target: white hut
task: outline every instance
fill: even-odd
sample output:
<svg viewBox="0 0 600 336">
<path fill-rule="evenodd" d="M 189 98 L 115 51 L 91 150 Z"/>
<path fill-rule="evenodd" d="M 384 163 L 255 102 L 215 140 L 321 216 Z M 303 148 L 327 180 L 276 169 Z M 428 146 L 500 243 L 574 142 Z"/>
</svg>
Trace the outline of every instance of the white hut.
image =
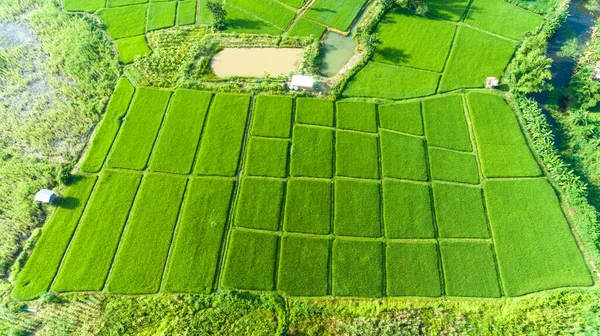
<svg viewBox="0 0 600 336">
<path fill-rule="evenodd" d="M 50 190 L 46 189 L 43 189 L 36 193 L 35 197 L 35 201 L 45 203 L 52 204 L 56 199 L 58 195 L 54 192 Z"/>
<path fill-rule="evenodd" d="M 493 88 L 499 86 L 499 82 L 498 78 L 494 77 L 488 77 L 486 78 L 485 87 L 488 88 Z"/>
<path fill-rule="evenodd" d="M 314 78 L 310 76 L 300 75 L 293 75 L 291 79 L 290 85 L 289 85 L 291 89 L 296 91 L 299 90 L 311 90 L 314 88 L 315 80 Z"/>
</svg>

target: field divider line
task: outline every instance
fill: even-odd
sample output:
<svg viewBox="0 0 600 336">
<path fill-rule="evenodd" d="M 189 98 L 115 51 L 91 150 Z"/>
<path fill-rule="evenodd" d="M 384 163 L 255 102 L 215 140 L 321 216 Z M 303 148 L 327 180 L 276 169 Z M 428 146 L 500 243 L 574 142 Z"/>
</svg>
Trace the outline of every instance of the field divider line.
<svg viewBox="0 0 600 336">
<path fill-rule="evenodd" d="M 72 244 L 73 239 L 77 233 L 80 227 L 80 224 L 87 210 L 90 203 L 91 198 L 95 193 L 98 185 L 99 177 L 95 177 L 94 185 L 89 195 L 88 195 L 86 203 L 83 208 L 80 216 L 77 221 L 75 228 L 72 233 L 67 246 L 62 255 L 61 260 L 56 270 L 53 278 L 48 289 L 46 290 L 51 290 L 55 283 L 59 273 L 62 268 L 64 262 Z"/>
<path fill-rule="evenodd" d="M 481 187 L 482 207 L 483 205 L 486 222 L 490 237 L 490 241 L 498 283 L 501 297 L 506 291 L 500 273 L 496 247 L 494 242 L 492 226 L 489 217 L 487 203 L 483 186 L 486 179 L 483 174 L 481 161 L 479 155 L 479 149 L 471 117 L 471 113 L 465 93 L 462 97 L 463 105 L 463 109 L 467 123 L 472 144 L 478 167 Z"/>
<path fill-rule="evenodd" d="M 256 95 L 251 95 L 247 112 L 248 114 L 246 123 L 246 127 L 239 156 L 238 169 L 237 175 L 235 177 L 235 181 L 233 193 L 230 204 L 230 208 L 226 224 L 220 251 L 219 252 L 219 261 L 216 270 L 213 285 L 213 289 L 219 289 L 226 264 L 226 259 L 232 233 L 234 229 L 236 211 L 241 189 L 241 183 L 243 175 L 243 168 L 245 164 L 246 154 L 250 135 L 250 131 L 253 120 L 253 112 L 255 107 Z"/>
<path fill-rule="evenodd" d="M 405 68 L 409 69 L 422 71 L 434 74 L 440 75 L 444 74 L 442 72 L 438 71 L 420 68 L 414 67 L 415 66 L 401 65 L 395 64 L 382 62 L 373 60 L 368 61 L 370 62 L 380 64 L 388 66 L 391 66 L 399 68 Z"/>
<path fill-rule="evenodd" d="M 209 118 L 210 112 L 211 110 L 216 97 L 216 94 L 212 91 L 211 96 L 205 115 L 196 146 L 193 159 L 192 162 L 189 173 L 190 176 L 193 176 L 195 167 L 196 167 L 197 160 L 202 142 L 202 139 L 204 135 L 206 128 L 207 122 Z"/>
<path fill-rule="evenodd" d="M 187 194 L 190 187 L 191 182 L 190 178 L 187 177 L 179 208 L 176 221 L 171 238 L 169 248 L 163 269 L 163 273 L 161 279 L 158 292 L 164 292 L 165 283 L 167 274 L 170 268 L 170 264 L 174 247 L 173 246 L 175 243 L 179 228 L 181 224 L 183 213 L 183 209 L 185 205 L 187 198 Z"/>
<path fill-rule="evenodd" d="M 291 142 L 291 139 L 286 137 L 282 137 L 266 136 L 254 135 L 250 135 L 250 138 L 264 139 L 269 140 L 275 140 Z"/>
<path fill-rule="evenodd" d="M 122 247 L 123 239 L 129 224 L 131 220 L 132 213 L 139 196 L 141 187 L 147 174 L 148 173 L 143 173 L 139 183 L 134 196 L 131 206 L 127 215 L 127 217 L 120 234 L 119 241 L 116 248 L 111 262 L 110 267 L 105 279 L 103 289 L 99 292 L 103 292 L 108 293 L 107 288 L 110 277 L 114 269 L 116 259 Z"/>
<path fill-rule="evenodd" d="M 174 99 L 174 91 L 170 91 L 170 94 L 168 102 L 162 117 L 160 126 L 158 131 L 153 142 L 152 147 L 145 164 L 145 170 L 149 170 L 150 164 L 155 155 L 156 146 L 160 139 L 164 129 L 166 120 L 168 115 L 169 115 L 170 109 Z"/>
<path fill-rule="evenodd" d="M 120 118 L 119 123 L 119 128 L 115 136 L 112 141 L 108 151 L 105 157 L 101 167 L 98 173 L 102 172 L 104 169 L 108 168 L 108 161 L 115 147 L 117 141 L 124 128 L 124 124 L 127 122 L 127 118 L 131 110 L 132 105 L 134 100 L 135 100 L 138 93 L 138 88 L 132 85 L 134 88 L 134 92 L 128 104 L 125 114 Z M 102 121 L 103 123 L 105 117 L 106 117 L 106 110 Z M 112 99 L 112 94 L 111 97 Z"/>
<path fill-rule="evenodd" d="M 472 5 L 474 1 L 475 0 L 470 0 L 465 9 L 465 10 L 462 15 L 458 22 L 464 22 L 464 21 L 468 15 L 471 9 Z"/>
<path fill-rule="evenodd" d="M 378 127 L 378 130 L 381 131 L 381 130 L 392 133 L 421 139 L 426 141 L 426 137 L 423 135 L 417 135 L 399 131 L 382 127 Z M 380 136 L 380 132 L 379 133 L 378 131 L 377 136 Z"/>
<path fill-rule="evenodd" d="M 296 14 L 294 18 L 288 26 L 284 31 L 284 33 L 288 33 L 291 29 L 304 15 L 314 4 L 317 0 L 310 0 L 305 3 L 304 3 L 302 7 L 298 9 L 294 8 L 296 12 Z M 277 2 L 286 6 L 286 7 L 293 8 L 277 0 L 274 0 Z"/>
<path fill-rule="evenodd" d="M 458 24 L 455 28 L 451 44 L 448 52 L 445 59 L 444 64 L 442 68 L 440 77 L 439 77 L 435 92 L 438 94 L 440 93 L 440 88 L 442 79 L 445 74 L 445 72 L 449 62 L 449 60 L 454 49 L 456 43 L 456 39 L 458 32 L 459 28 Z"/>
<path fill-rule="evenodd" d="M 332 175 L 330 187 L 330 228 L 329 235 L 331 239 L 330 248 L 328 258 L 328 268 L 327 272 L 328 282 L 328 289 L 327 293 L 333 297 L 333 252 L 335 237 L 335 209 L 336 195 L 335 197 L 336 184 L 335 180 L 337 169 L 337 129 L 338 123 L 337 112 L 337 102 L 333 102 L 333 114 L 332 149 Z"/>
<path fill-rule="evenodd" d="M 379 190 L 379 213 L 380 235 L 385 239 L 387 239 L 387 232 L 385 228 L 384 213 L 383 177 L 382 158 L 382 153 L 381 136 L 379 132 L 377 132 L 377 139 L 376 143 L 377 149 L 378 169 L 379 179 L 380 181 L 378 186 Z M 382 297 L 387 297 L 387 241 L 383 241 L 385 242 L 381 245 L 382 251 Z M 379 105 L 375 105 L 376 127 L 378 131 L 380 128 L 380 122 Z"/>
<path fill-rule="evenodd" d="M 461 154 L 469 154 L 474 155 L 474 151 L 473 150 L 469 151 L 465 151 L 461 150 L 453 149 L 448 148 L 434 145 L 430 145 L 429 148 L 439 149 L 442 150 L 456 153 Z"/>
<path fill-rule="evenodd" d="M 468 24 L 464 22 L 460 22 L 456 24 L 461 27 L 466 27 L 498 38 L 515 43 L 519 43 L 520 41 L 494 33 L 488 31 L 472 25 Z"/>
</svg>

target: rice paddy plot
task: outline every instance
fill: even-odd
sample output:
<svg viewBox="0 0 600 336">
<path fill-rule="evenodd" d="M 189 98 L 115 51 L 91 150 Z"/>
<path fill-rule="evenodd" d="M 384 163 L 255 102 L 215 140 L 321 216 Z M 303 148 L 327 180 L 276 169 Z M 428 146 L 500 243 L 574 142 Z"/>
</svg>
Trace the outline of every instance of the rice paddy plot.
<svg viewBox="0 0 600 336">
<path fill-rule="evenodd" d="M 273 137 L 289 138 L 291 129 L 292 117 L 293 101 L 291 97 L 272 96 L 260 95 L 256 97 L 251 134 L 256 136 Z"/>
<path fill-rule="evenodd" d="M 378 139 L 375 135 L 343 131 L 337 131 L 336 136 L 336 175 L 349 177 L 379 179 L 379 170 Z"/>
<path fill-rule="evenodd" d="M 438 254 L 437 244 L 433 242 L 419 242 L 417 243 L 389 243 L 386 248 L 386 257 L 387 293 L 390 296 L 420 296 L 437 297 L 442 295 L 442 287 L 439 269 L 440 262 Z"/>
<path fill-rule="evenodd" d="M 186 25 L 190 25 L 195 24 L 196 20 L 196 14 L 197 4 L 195 0 L 190 1 L 184 1 L 178 2 L 177 9 L 177 24 L 181 26 Z"/>
<path fill-rule="evenodd" d="M 342 236 L 369 237 L 381 237 L 380 210 L 380 184 L 377 182 L 343 179 L 335 180 L 335 205 L 334 234 Z"/>
<path fill-rule="evenodd" d="M 476 184 L 480 183 L 479 170 L 476 156 L 472 154 L 453 151 L 431 147 L 429 147 L 429 159 L 431 175 L 432 179 L 445 181 L 463 183 Z"/>
<path fill-rule="evenodd" d="M 374 133 L 377 132 L 377 105 L 373 103 L 347 101 L 337 102 L 336 111 L 337 115 L 336 119 L 338 128 L 366 132 L 370 132 Z"/>
<path fill-rule="evenodd" d="M 159 2 L 157 3 L 150 3 L 148 9 L 147 25 L 146 30 L 151 31 L 171 27 L 175 25 L 177 2 Z"/>
<path fill-rule="evenodd" d="M 117 39 L 134 36 L 143 35 L 146 31 L 146 13 L 149 6 L 145 4 L 144 5 L 140 5 L 121 7 L 99 9 L 98 14 L 102 22 L 103 27 L 113 39 Z"/>
<path fill-rule="evenodd" d="M 333 244 L 332 259 L 332 271 L 333 275 L 332 284 L 332 291 L 334 296 L 351 297 L 381 297 L 383 293 L 383 244 L 379 242 L 356 241 L 350 240 L 335 240 Z"/>
<path fill-rule="evenodd" d="M 324 26 L 313 21 L 300 18 L 291 28 L 288 33 L 289 36 L 311 37 L 318 39 L 322 37 L 326 30 Z"/>
<path fill-rule="evenodd" d="M 274 0 L 228 0 L 229 5 L 237 7 L 243 11 L 247 12 L 263 20 L 268 22 L 282 30 L 286 29 L 295 17 L 295 12 L 279 2 Z"/>
<path fill-rule="evenodd" d="M 472 151 L 473 147 L 471 141 L 468 127 L 463 108 L 463 100 L 461 95 L 452 95 L 429 99 L 423 101 L 423 114 L 426 137 L 429 145 L 462 151 Z"/>
<path fill-rule="evenodd" d="M 522 39 L 527 32 L 533 31 L 543 23 L 543 17 L 537 14 L 503 0 L 474 0 L 465 19 L 465 23 L 499 35 L 514 39 Z M 506 18 L 510 18 L 510 24 L 507 24 Z"/>
<path fill-rule="evenodd" d="M 284 32 L 284 28 L 280 28 L 258 17 L 235 6 L 226 3 L 225 8 L 228 14 L 225 24 L 225 32 L 231 33 L 264 34 L 279 35 Z M 213 19 L 209 11 L 205 10 L 203 14 L 201 11 L 199 23 L 212 24 Z M 201 4 L 205 0 L 200 0 Z"/>
<path fill-rule="evenodd" d="M 300 98 L 296 98 L 296 123 L 326 126 L 334 126 L 334 103 L 332 100 L 324 99 Z"/>
<path fill-rule="evenodd" d="M 287 188 L 284 225 L 283 227 L 285 232 L 297 232 L 319 234 L 328 234 L 331 230 L 331 213 L 332 183 L 327 181 L 308 179 L 292 179 L 288 181 Z"/>
<path fill-rule="evenodd" d="M 490 238 L 484 207 L 483 196 L 482 190 L 477 187 L 439 183 L 433 183 L 433 192 L 438 231 L 439 236 L 445 238 Z"/>
<path fill-rule="evenodd" d="M 309 19 L 322 23 L 327 26 L 343 31 L 347 31 L 352 23 L 358 15 L 365 4 L 368 0 L 345 0 L 342 6 L 337 0 L 317 0 L 305 14 L 304 16 Z"/>
<path fill-rule="evenodd" d="M 452 1 L 442 0 L 431 0 L 427 3 L 430 15 L 435 18 L 440 19 L 457 22 L 462 18 L 471 0 L 456 0 Z"/>
<path fill-rule="evenodd" d="M 440 83 L 439 92 L 446 92 L 462 88 L 474 88 L 483 87 L 487 77 L 492 76 L 500 78 L 515 51 L 516 46 L 515 42 L 488 34 L 462 25 L 458 30 L 453 47 L 447 62 L 445 70 Z"/>
<path fill-rule="evenodd" d="M 285 185 L 284 181 L 256 178 L 246 178 L 242 180 L 235 222 L 235 225 L 241 227 L 266 230 L 277 231 L 280 225 L 280 214 L 281 204 L 283 197 Z"/>
<path fill-rule="evenodd" d="M 281 249 L 281 254 L 279 263 L 278 282 L 277 288 L 288 295 L 299 296 L 326 296 L 328 288 L 328 268 L 330 248 L 330 240 L 318 238 L 296 237 L 287 236 L 282 238 Z"/>
<path fill-rule="evenodd" d="M 287 176 L 287 166 L 288 156 L 289 140 L 280 139 L 258 138 L 250 138 L 244 171 L 245 175 L 256 176 L 281 177 L 282 178 Z"/>
<path fill-rule="evenodd" d="M 483 174 L 487 177 L 530 177 L 541 176 L 542 172 L 529 147 L 513 112 L 501 96 L 479 93 L 468 93 L 467 99 L 474 128 L 474 132 L 479 152 Z"/>
<path fill-rule="evenodd" d="M 440 77 L 439 73 L 428 71 L 373 62 L 369 62 L 361 71 L 350 80 L 343 93 L 345 97 L 373 97 L 393 99 L 398 99 L 428 96 L 434 94 Z"/>
<path fill-rule="evenodd" d="M 105 0 L 65 0 L 63 4 L 65 10 L 70 11 L 82 11 L 92 13 L 101 8 L 105 7 Z"/>
<path fill-rule="evenodd" d="M 382 171 L 383 177 L 421 181 L 428 181 L 428 170 L 425 151 L 425 141 L 421 138 L 383 130 L 380 131 L 381 153 Z"/>
<path fill-rule="evenodd" d="M 132 63 L 137 56 L 142 57 L 148 55 L 152 52 L 148 46 L 146 41 L 145 36 L 141 35 L 132 37 L 120 39 L 115 41 L 115 46 L 117 49 L 122 62 L 126 64 Z"/>
<path fill-rule="evenodd" d="M 296 177 L 315 177 L 330 178 L 333 174 L 333 144 L 334 134 L 333 130 L 322 128 L 299 125 L 295 125 L 293 131 L 291 157 L 290 175 Z"/>
<path fill-rule="evenodd" d="M 378 26 L 376 31 L 381 42 L 373 58 L 374 61 L 396 65 L 401 65 L 438 72 L 442 71 L 453 40 L 456 29 L 455 25 L 446 21 L 434 20 L 415 15 L 403 8 L 397 8 L 387 15 L 383 21 Z"/>
<path fill-rule="evenodd" d="M 424 135 L 423 125 L 421 113 L 421 102 L 410 102 L 408 103 L 400 103 L 379 105 L 379 120 L 381 128 L 420 136 Z"/>
<path fill-rule="evenodd" d="M 383 183 L 383 219 L 386 238 L 399 239 L 434 238 L 435 234 L 434 229 L 432 209 L 431 191 L 428 185 L 415 183 L 386 180 Z"/>
</svg>

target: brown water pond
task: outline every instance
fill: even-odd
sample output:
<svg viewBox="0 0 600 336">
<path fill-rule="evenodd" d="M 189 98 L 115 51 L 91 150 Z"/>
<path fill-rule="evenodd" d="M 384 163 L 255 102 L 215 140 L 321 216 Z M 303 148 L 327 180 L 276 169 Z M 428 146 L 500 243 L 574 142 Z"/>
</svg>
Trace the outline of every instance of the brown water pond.
<svg viewBox="0 0 600 336">
<path fill-rule="evenodd" d="M 272 76 L 276 76 L 296 72 L 301 61 L 304 50 L 299 48 L 225 48 L 214 56 L 211 62 L 211 67 L 214 74 L 218 77 L 230 77 L 234 76 L 247 77 L 262 77 L 267 73 Z"/>
</svg>

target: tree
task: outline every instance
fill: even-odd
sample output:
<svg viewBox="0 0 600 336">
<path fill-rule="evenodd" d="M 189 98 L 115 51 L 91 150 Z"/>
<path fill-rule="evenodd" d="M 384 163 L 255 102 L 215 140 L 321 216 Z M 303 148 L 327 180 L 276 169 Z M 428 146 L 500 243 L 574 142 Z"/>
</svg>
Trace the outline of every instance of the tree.
<svg viewBox="0 0 600 336">
<path fill-rule="evenodd" d="M 550 67 L 553 61 L 544 55 L 547 49 L 547 42 L 544 34 L 527 37 L 523 42 L 521 47 L 516 52 L 513 60 L 506 71 L 506 76 L 512 93 L 525 94 L 540 92 L 551 87 L 547 81 L 552 78 Z"/>
<path fill-rule="evenodd" d="M 213 17 L 213 26 L 218 29 L 223 27 L 225 25 L 225 21 L 227 14 L 226 8 L 225 10 L 223 0 L 215 0 L 213 1 L 209 0 L 206 4 L 207 9 L 210 11 Z"/>
</svg>

